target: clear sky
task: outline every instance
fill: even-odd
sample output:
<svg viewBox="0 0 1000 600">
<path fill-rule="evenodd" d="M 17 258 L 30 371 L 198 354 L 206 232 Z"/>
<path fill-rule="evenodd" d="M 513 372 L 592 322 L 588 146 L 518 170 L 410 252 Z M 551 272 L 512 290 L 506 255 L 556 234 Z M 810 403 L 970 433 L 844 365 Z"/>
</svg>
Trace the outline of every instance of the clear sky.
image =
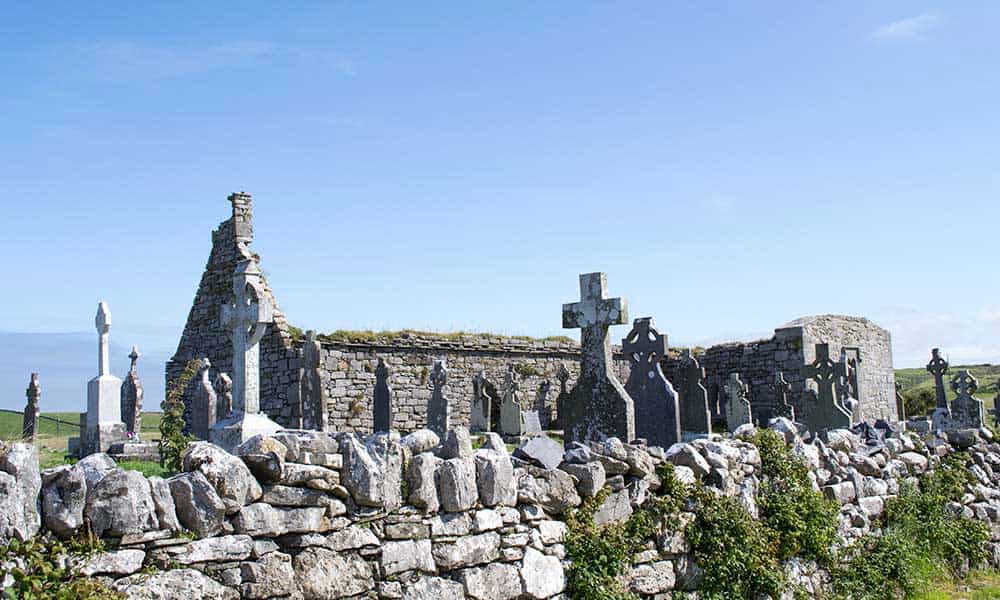
<svg viewBox="0 0 1000 600">
<path fill-rule="evenodd" d="M 897 366 L 923 365 L 931 346 L 941 346 L 953 361 L 1000 361 L 1000 34 L 1000 3 L 880 2 L 379 3 L 3 3 L 0 9 L 0 242 L 6 281 L 0 331 L 92 332 L 97 300 L 110 301 L 117 344 L 169 352 L 176 344 L 210 248 L 210 231 L 228 216 L 227 193 L 243 189 L 255 194 L 257 250 L 283 309 L 297 326 L 319 329 L 470 329 L 534 335 L 561 334 L 560 304 L 577 299 L 579 272 L 607 271 L 612 295 L 628 297 L 633 317 L 652 315 L 676 345 L 766 336 L 777 326 L 806 314 L 841 313 L 867 316 L 893 331 Z"/>
</svg>

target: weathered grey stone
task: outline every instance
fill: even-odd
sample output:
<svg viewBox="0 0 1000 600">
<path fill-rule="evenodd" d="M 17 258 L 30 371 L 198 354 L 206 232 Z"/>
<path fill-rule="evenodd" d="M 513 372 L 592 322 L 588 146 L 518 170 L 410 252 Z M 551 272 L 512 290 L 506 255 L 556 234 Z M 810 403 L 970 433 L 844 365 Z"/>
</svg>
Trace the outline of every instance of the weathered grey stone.
<svg viewBox="0 0 1000 600">
<path fill-rule="evenodd" d="M 290 555 L 279 552 L 272 552 L 255 562 L 243 562 L 240 566 L 240 572 L 242 584 L 240 585 L 241 597 L 245 599 L 266 599 L 278 597 L 284 597 L 297 593 L 298 589 Z"/>
<path fill-rule="evenodd" d="M 623 490 L 608 495 L 608 496 L 594 514 L 594 524 L 600 526 L 610 523 L 623 521 L 629 517 L 633 512 L 628 492 Z"/>
<path fill-rule="evenodd" d="M 666 336 L 658 332 L 651 317 L 634 319 L 632 331 L 622 340 L 622 352 L 630 364 L 630 374 L 625 384 L 625 389 L 634 402 L 635 414 L 635 436 L 646 440 L 649 444 L 665 448 L 680 441 L 681 437 L 679 404 L 678 395 L 663 373 L 659 361 L 666 355 L 668 342 Z"/>
<path fill-rule="evenodd" d="M 218 398 L 210 377 L 211 361 L 207 358 L 201 358 L 195 385 L 195 391 L 190 408 L 189 428 L 191 435 L 201 440 L 207 440 L 211 429 L 215 425 L 218 415 Z"/>
<path fill-rule="evenodd" d="M 491 509 L 477 510 L 473 518 L 474 523 L 473 526 L 474 531 L 478 533 L 500 529 L 503 525 L 503 519 L 498 511 Z"/>
<path fill-rule="evenodd" d="M 539 600 L 545 599 L 560 593 L 565 589 L 565 575 L 559 559 L 554 556 L 548 556 L 529 546 L 525 551 L 521 571 L 524 592 L 527 597 Z"/>
<path fill-rule="evenodd" d="M 417 570 L 427 573 L 436 573 L 437 571 L 432 551 L 432 544 L 430 540 L 418 540 L 392 541 L 383 542 L 380 560 L 383 576 L 390 577 L 403 572 Z"/>
<path fill-rule="evenodd" d="M 284 464 L 289 448 L 276 437 L 257 434 L 249 438 L 234 449 L 233 453 L 238 456 L 265 454 L 273 451 Z"/>
<path fill-rule="evenodd" d="M 706 376 L 705 371 L 700 365 L 698 361 L 691 353 L 689 349 L 683 349 L 679 371 L 680 377 L 680 415 L 682 432 L 696 435 L 703 434 L 708 435 L 711 431 L 711 412 L 709 408 L 707 391 L 703 383 Z"/>
<path fill-rule="evenodd" d="M 42 471 L 42 510 L 45 528 L 62 538 L 67 539 L 78 533 L 83 525 L 83 513 L 86 497 L 86 482 L 83 470 L 75 467 L 64 465 Z"/>
<path fill-rule="evenodd" d="M 357 595 L 374 588 L 374 580 L 371 567 L 365 560 L 354 554 L 339 554 L 323 548 L 308 548 L 296 556 L 293 561 L 295 574 L 305 600 L 323 600 Z"/>
<path fill-rule="evenodd" d="M 415 581 L 404 584 L 402 600 L 464 600 L 464 587 L 460 584 L 440 577 L 422 576 Z"/>
<path fill-rule="evenodd" d="M 407 468 L 406 478 L 410 492 L 408 501 L 414 506 L 424 509 L 428 512 L 435 512 L 439 509 L 438 493 L 436 481 L 436 471 L 443 461 L 430 452 L 424 452 L 413 457 Z"/>
<path fill-rule="evenodd" d="M 178 569 L 158 572 L 151 575 L 141 574 L 120 579 L 114 583 L 114 589 L 125 594 L 127 600 L 163 600 L 177 598 L 186 598 L 204 600 L 239 600 L 239 593 L 222 585 L 194 569 Z"/>
<path fill-rule="evenodd" d="M 951 386 L 956 395 L 950 406 L 951 416 L 948 429 L 958 430 L 969 429 L 977 430 L 985 426 L 983 402 L 974 396 L 979 387 L 978 380 L 967 370 L 960 370 L 951 382 Z"/>
<path fill-rule="evenodd" d="M 800 417 L 811 430 L 816 431 L 827 429 L 850 428 L 851 424 L 851 413 L 840 402 L 835 393 L 835 386 L 841 371 L 829 356 L 829 344 L 820 343 L 815 345 L 816 360 L 811 364 L 803 366 L 801 372 L 802 377 L 812 379 L 818 387 L 818 391 L 809 393 L 804 401 Z"/>
<path fill-rule="evenodd" d="M 390 371 L 383 359 L 379 358 L 375 371 L 376 381 L 374 389 L 373 415 L 374 431 L 388 431 L 392 429 L 392 390 L 389 384 Z"/>
<path fill-rule="evenodd" d="M 459 572 L 458 579 L 463 585 L 467 596 L 477 600 L 514 600 L 522 595 L 523 585 L 517 567 L 507 564 L 494 563 L 484 566 L 465 569 Z"/>
<path fill-rule="evenodd" d="M 29 443 L 34 444 L 37 430 L 40 411 L 39 405 L 41 392 L 38 377 L 38 373 L 30 373 L 29 385 L 26 391 L 26 403 L 22 417 L 22 440 Z"/>
<path fill-rule="evenodd" d="M 309 330 L 306 334 L 306 338 L 298 352 L 300 367 L 297 374 L 296 380 L 289 389 L 289 401 L 301 417 L 300 422 L 303 429 L 311 430 L 326 431 L 328 427 L 328 402 L 321 364 L 322 347 L 314 330 Z"/>
<path fill-rule="evenodd" d="M 606 474 L 604 468 L 601 463 L 597 462 L 582 464 L 570 464 L 564 463 L 559 468 L 567 472 L 577 480 L 577 488 L 579 495 L 587 497 L 594 496 L 604 487 L 606 479 Z"/>
<path fill-rule="evenodd" d="M 419 429 L 407 435 L 401 439 L 401 443 L 410 450 L 413 455 L 419 454 L 433 450 L 440 442 L 440 438 L 438 434 L 429 429 Z"/>
<path fill-rule="evenodd" d="M 473 454 L 473 450 L 469 431 L 463 427 L 454 427 L 447 432 L 441 445 L 439 455 L 442 459 L 463 458 L 470 458 Z"/>
<path fill-rule="evenodd" d="M 633 401 L 611 370 L 612 358 L 608 332 L 608 326 L 628 323 L 627 304 L 624 299 L 606 299 L 606 276 L 600 272 L 580 275 L 581 301 L 563 305 L 563 328 L 581 328 L 581 370 L 579 378 L 571 392 L 565 415 L 565 441 L 601 440 L 613 436 L 628 440 L 635 439 L 635 419 Z"/>
<path fill-rule="evenodd" d="M 824 494 L 828 499 L 837 501 L 841 505 L 847 504 L 851 502 L 856 498 L 857 491 L 852 481 L 848 481 L 842 482 L 824 486 L 822 490 Z"/>
<path fill-rule="evenodd" d="M 245 454 L 240 457 L 250 470 L 259 483 L 275 483 L 281 481 L 286 466 L 283 459 L 276 452 L 271 452 L 264 454 Z"/>
<path fill-rule="evenodd" d="M 526 467 L 521 474 L 517 476 L 518 494 L 518 500 L 522 503 L 542 506 L 550 514 L 560 514 L 568 508 L 578 506 L 582 501 L 576 490 L 575 484 L 572 477 L 566 472 L 559 470 L 545 470 L 532 467 Z"/>
<path fill-rule="evenodd" d="M 463 458 L 451 458 L 443 461 L 437 470 L 436 475 L 439 502 L 442 509 L 449 512 L 458 512 L 467 510 L 473 507 L 478 499 L 478 492 L 476 478 L 476 465 L 473 459 Z"/>
<path fill-rule="evenodd" d="M 687 467 L 691 469 L 696 477 L 700 478 L 708 475 L 711 468 L 709 464 L 697 449 L 690 444 L 676 444 L 667 450 L 666 459 L 670 463 Z"/>
<path fill-rule="evenodd" d="M 563 448 L 559 443 L 547 436 L 535 436 L 513 451 L 515 457 L 546 469 L 556 469 L 563 460 Z"/>
<path fill-rule="evenodd" d="M 904 452 L 898 456 L 898 459 L 904 463 L 912 472 L 919 474 L 927 470 L 928 463 L 928 459 L 919 453 L 913 452 Z"/>
<path fill-rule="evenodd" d="M 936 409 L 942 409 L 947 412 L 948 406 L 945 390 L 944 380 L 944 376 L 948 371 L 949 363 L 940 356 L 940 350 L 937 348 L 932 348 L 932 357 L 925 369 L 932 374 L 935 382 L 936 402 Z"/>
<path fill-rule="evenodd" d="M 207 442 L 197 442 L 189 444 L 182 457 L 184 471 L 200 471 L 213 486 L 226 507 L 226 514 L 234 514 L 242 507 L 256 501 L 262 494 L 262 488 L 242 460 L 219 447 Z"/>
<path fill-rule="evenodd" d="M 645 595 L 653 595 L 667 592 L 673 589 L 675 582 L 674 566 L 672 561 L 661 561 L 648 564 L 638 565 L 632 569 L 630 587 L 633 592 Z"/>
<path fill-rule="evenodd" d="M 19 442 L 10 445 L 0 444 L 0 544 L 12 539 L 25 540 L 31 538 L 39 531 L 41 524 L 41 514 L 40 495 L 42 488 L 42 481 L 39 469 L 38 452 L 34 445 Z"/>
<path fill-rule="evenodd" d="M 514 476 L 514 468 L 505 448 L 501 451 L 481 449 L 475 453 L 476 476 L 476 483 L 480 502 L 485 506 L 515 506 L 517 498 L 517 486 Z"/>
<path fill-rule="evenodd" d="M 106 536 L 120 536 L 158 529 L 159 523 L 156 514 L 156 508 L 152 498 L 148 480 L 138 471 L 126 471 L 118 469 L 107 474 L 88 494 L 84 513 L 94 534 L 99 537 Z"/>
<path fill-rule="evenodd" d="M 241 509 L 232 520 L 235 531 L 257 537 L 274 537 L 290 533 L 323 532 L 324 524 L 325 508 L 319 507 L 292 508 L 276 507 L 262 503 L 255 503 Z"/>
<path fill-rule="evenodd" d="M 149 480 L 151 496 L 153 500 L 159 525 L 161 529 L 165 529 L 175 533 L 181 531 L 181 526 L 176 513 L 176 508 L 169 485 L 163 478 L 156 476 L 152 476 L 147 479 Z"/>
<path fill-rule="evenodd" d="M 447 381 L 448 373 L 444 360 L 435 360 L 429 379 L 432 385 L 432 391 L 427 410 L 427 428 L 442 436 L 446 434 L 449 428 L 450 411 L 450 401 L 445 392 L 445 385 Z"/>
<path fill-rule="evenodd" d="M 500 432 L 505 436 L 515 438 L 525 434 L 525 428 L 519 379 L 513 364 L 508 364 L 503 391 L 503 396 L 500 408 Z"/>
<path fill-rule="evenodd" d="M 371 436 L 364 443 L 355 434 L 344 434 L 341 438 L 341 451 L 344 457 L 344 466 L 342 472 L 343 484 L 349 491 L 355 502 L 362 506 L 383 507 L 389 510 L 397 508 L 402 504 L 400 488 L 402 480 L 403 456 L 403 447 L 396 432 L 382 432 Z"/>
<path fill-rule="evenodd" d="M 176 509 L 177 516 L 180 524 L 200 537 L 210 537 L 222 532 L 225 514 L 225 505 L 213 487 L 201 471 L 179 474 L 167 480 Z"/>
<path fill-rule="evenodd" d="M 74 467 L 83 471 L 88 490 L 93 488 L 100 480 L 110 472 L 117 468 L 117 463 L 109 456 L 105 453 L 95 453 L 87 456 L 79 460 Z"/>
<path fill-rule="evenodd" d="M 433 538 L 463 536 L 469 534 L 472 528 L 472 520 L 467 513 L 440 514 L 430 520 L 431 530 L 431 534 Z"/>
<path fill-rule="evenodd" d="M 736 432 L 740 427 L 752 423 L 751 418 L 751 408 L 750 403 L 747 397 L 748 391 L 748 386 L 741 379 L 738 373 L 731 373 L 725 387 L 727 395 L 726 414 L 727 428 L 732 433 Z"/>
<path fill-rule="evenodd" d="M 369 529 L 358 526 L 351 526 L 344 529 L 332 533 L 326 536 L 325 541 L 325 546 L 330 549 L 339 552 L 354 550 L 367 547 L 374 547 L 379 545 L 379 538 Z"/>
<path fill-rule="evenodd" d="M 161 555 L 171 561 L 184 565 L 190 565 L 198 563 L 240 561 L 249 558 L 254 547 L 253 539 L 247 535 L 229 535 L 227 536 L 215 537 L 195 540 L 185 545 L 171 546 L 153 551 L 156 555 Z"/>
<path fill-rule="evenodd" d="M 482 534 L 462 537 L 451 543 L 434 543 L 432 552 L 437 567 L 444 571 L 491 562 L 499 559 L 500 535 L 494 532 L 489 532 Z"/>
<path fill-rule="evenodd" d="M 483 432 L 490 431 L 492 427 L 493 398 L 490 394 L 488 389 L 488 381 L 483 370 L 479 370 L 473 380 L 473 397 L 470 408 L 470 428 L 474 431 Z"/>
<path fill-rule="evenodd" d="M 129 549 L 110 552 L 105 552 L 88 557 L 75 571 L 86 577 L 91 577 L 97 575 L 112 575 L 123 576 L 130 575 L 141 569 L 145 558 L 145 552 L 141 550 Z"/>
</svg>

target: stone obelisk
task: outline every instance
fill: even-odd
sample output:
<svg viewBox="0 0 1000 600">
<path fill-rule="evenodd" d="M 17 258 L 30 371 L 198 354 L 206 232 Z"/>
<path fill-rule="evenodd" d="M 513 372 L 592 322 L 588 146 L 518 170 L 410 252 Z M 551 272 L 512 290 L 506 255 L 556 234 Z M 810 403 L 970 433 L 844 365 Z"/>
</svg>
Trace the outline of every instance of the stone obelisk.
<svg viewBox="0 0 1000 600">
<path fill-rule="evenodd" d="M 82 442 L 82 456 L 100 452 L 106 452 L 112 444 L 126 439 L 126 429 L 121 417 L 121 380 L 110 374 L 109 355 L 109 333 L 112 323 L 109 308 L 106 302 L 100 301 L 95 321 L 99 339 L 99 375 L 88 382 L 88 399 L 86 425 L 86 433 Z"/>
</svg>

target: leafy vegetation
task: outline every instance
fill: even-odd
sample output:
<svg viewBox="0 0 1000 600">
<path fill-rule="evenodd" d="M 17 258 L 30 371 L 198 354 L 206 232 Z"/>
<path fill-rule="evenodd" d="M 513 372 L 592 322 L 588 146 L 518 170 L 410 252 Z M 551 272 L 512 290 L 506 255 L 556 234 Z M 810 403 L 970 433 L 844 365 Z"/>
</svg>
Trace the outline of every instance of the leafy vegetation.
<svg viewBox="0 0 1000 600">
<path fill-rule="evenodd" d="M 887 502 L 881 535 L 869 534 L 844 551 L 834 571 L 834 585 L 839 594 L 857 600 L 872 600 L 902 596 L 913 599 L 926 591 L 936 577 L 959 575 L 970 567 L 983 564 L 986 558 L 985 545 L 990 539 L 990 529 L 981 522 L 952 514 L 946 507 L 947 503 L 961 498 L 965 484 L 973 481 L 971 473 L 965 468 L 969 457 L 962 452 L 947 457 L 939 468 L 921 477 L 918 486 L 904 482 L 897 497 Z"/>
<path fill-rule="evenodd" d="M 160 462 L 162 467 L 169 471 L 176 472 L 181 470 L 181 456 L 188 443 L 193 439 L 184 433 L 185 426 L 183 396 L 185 390 L 198 371 L 201 363 L 199 359 L 192 359 L 185 365 L 185 369 L 175 380 L 170 383 L 166 396 L 161 406 L 163 413 L 159 427 L 161 435 L 160 446 Z"/>
<path fill-rule="evenodd" d="M 40 537 L 24 542 L 12 540 L 5 546 L 0 546 L 0 563 L 15 565 L 9 571 L 14 583 L 5 593 L 5 597 L 27 600 L 32 599 L 75 600 L 117 600 L 125 596 L 106 587 L 94 579 L 75 575 L 68 566 L 67 557 L 82 558 L 104 550 L 100 541 L 88 538 L 64 543 L 54 539 Z"/>
<path fill-rule="evenodd" d="M 980 364 L 982 365 L 952 365 L 945 376 L 947 380 L 961 370 L 968 370 L 978 381 L 980 386 L 976 396 L 982 400 L 991 400 L 995 395 L 996 390 L 995 385 L 1000 378 L 1000 365 Z M 925 389 L 934 395 L 934 383 L 933 376 L 923 368 L 913 368 L 909 369 L 896 369 L 895 374 L 896 381 L 900 386 L 901 392 L 905 399 Z M 946 392 L 950 398 L 954 395 L 946 384 Z"/>
</svg>

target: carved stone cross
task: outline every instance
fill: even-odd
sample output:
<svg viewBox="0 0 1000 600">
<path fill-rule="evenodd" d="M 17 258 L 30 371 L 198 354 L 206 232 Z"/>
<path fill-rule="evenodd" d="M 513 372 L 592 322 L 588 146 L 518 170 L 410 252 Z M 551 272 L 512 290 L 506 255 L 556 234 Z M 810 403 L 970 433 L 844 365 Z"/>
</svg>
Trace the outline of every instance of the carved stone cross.
<svg viewBox="0 0 1000 600">
<path fill-rule="evenodd" d="M 260 410 L 259 377 L 259 343 L 265 334 L 269 323 L 273 322 L 272 306 L 265 293 L 261 280 L 261 271 L 253 259 L 246 259 L 237 264 L 233 280 L 234 305 L 222 306 L 222 322 L 231 332 L 233 352 L 233 413 L 257 414 Z"/>
<path fill-rule="evenodd" d="M 789 401 L 792 386 L 785 378 L 782 371 L 775 372 L 775 379 L 771 387 L 773 392 L 777 416 L 785 417 L 793 421 L 795 420 L 795 415 L 794 410 Z"/>
<path fill-rule="evenodd" d="M 839 428 L 850 428 L 852 420 L 850 412 L 841 405 L 836 398 L 835 387 L 838 378 L 842 372 L 842 368 L 830 358 L 829 345 L 824 343 L 814 345 L 816 358 L 814 362 L 801 368 L 802 377 L 811 379 L 817 384 L 818 390 L 815 406 L 811 407 L 806 424 L 815 431 Z M 808 415 L 803 415 L 804 420 Z"/>
<path fill-rule="evenodd" d="M 672 385 L 663 374 L 659 361 L 667 352 L 668 344 L 667 337 L 656 330 L 652 317 L 636 318 L 632 329 L 622 341 L 622 349 L 631 364 L 631 373 L 624 387 L 634 402 L 636 437 L 646 439 L 649 445 L 667 448 L 680 441 L 681 437 L 678 396 Z"/>
<path fill-rule="evenodd" d="M 967 370 L 962 370 L 951 380 L 951 386 L 953 391 L 960 396 L 972 396 L 977 392 L 979 387 L 977 379 Z"/>
<path fill-rule="evenodd" d="M 99 335 L 99 376 L 105 376 L 110 374 L 109 351 L 109 343 L 108 341 L 110 328 L 112 324 L 111 317 L 107 303 L 101 300 L 98 307 L 98 311 L 95 318 L 95 326 Z"/>
<path fill-rule="evenodd" d="M 725 386 L 725 390 L 727 395 L 726 416 L 727 420 L 727 428 L 731 433 L 736 431 L 740 426 L 752 423 L 751 414 L 751 406 L 747 397 L 748 393 L 748 385 L 743 382 L 738 373 L 731 373 Z"/>
<path fill-rule="evenodd" d="M 957 396 L 952 402 L 950 408 L 951 416 L 947 426 L 948 429 L 979 429 L 985 425 L 983 402 L 973 395 L 979 390 L 978 380 L 967 370 L 960 370 L 951 382 L 951 386 Z"/>
<path fill-rule="evenodd" d="M 600 375 L 611 363 L 611 352 L 608 331 L 609 326 L 627 324 L 628 320 L 627 301 L 620 298 L 607 298 L 607 280 L 605 273 L 580 274 L 580 301 L 563 305 L 563 328 L 581 328 L 582 371 L 584 376 Z"/>
<path fill-rule="evenodd" d="M 936 402 L 936 408 L 949 409 L 945 392 L 944 376 L 948 371 L 949 367 L 949 363 L 940 356 L 940 350 L 937 348 L 932 348 L 932 360 L 926 365 L 926 370 L 932 374 L 935 380 Z"/>
</svg>

